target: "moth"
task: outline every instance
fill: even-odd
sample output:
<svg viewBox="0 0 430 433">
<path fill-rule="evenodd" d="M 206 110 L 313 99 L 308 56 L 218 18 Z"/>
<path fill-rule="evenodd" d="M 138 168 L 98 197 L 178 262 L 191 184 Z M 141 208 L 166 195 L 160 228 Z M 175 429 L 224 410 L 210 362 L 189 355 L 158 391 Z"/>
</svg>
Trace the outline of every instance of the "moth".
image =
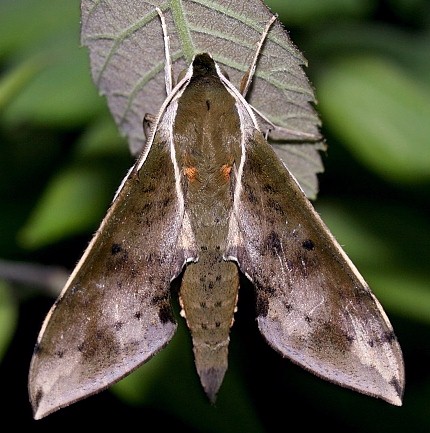
<svg viewBox="0 0 430 433">
<path fill-rule="evenodd" d="M 267 142 L 259 127 L 256 111 L 244 100 L 256 67 L 257 59 L 274 17 L 264 31 L 251 66 L 238 90 L 208 52 L 196 55 L 180 81 L 172 88 L 170 61 L 166 54 L 166 85 L 168 95 L 152 125 L 148 143 L 120 187 L 104 219 L 44 322 L 37 341 L 29 372 L 29 393 L 36 420 L 106 388 L 140 366 L 164 347 L 174 335 L 177 324 L 170 305 L 172 280 L 182 275 L 179 299 L 192 339 L 196 368 L 206 395 L 214 402 L 227 368 L 229 336 L 238 298 L 239 272 L 245 275 L 255 286 L 257 323 L 263 337 L 280 354 L 324 379 L 368 395 L 381 398 L 394 405 L 401 405 L 404 385 L 404 370 L 401 350 L 387 316 L 365 281 L 318 215 L 295 179 Z M 166 53 L 168 49 L 168 38 L 165 33 Z M 164 18 L 159 11 L 165 32 Z"/>
</svg>

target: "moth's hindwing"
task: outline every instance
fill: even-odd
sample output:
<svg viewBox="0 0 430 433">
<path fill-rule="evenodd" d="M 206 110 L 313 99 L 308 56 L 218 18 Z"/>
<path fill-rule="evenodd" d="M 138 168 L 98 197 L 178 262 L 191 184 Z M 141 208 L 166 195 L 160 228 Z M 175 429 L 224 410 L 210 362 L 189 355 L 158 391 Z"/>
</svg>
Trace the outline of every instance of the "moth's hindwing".
<svg viewBox="0 0 430 433">
<path fill-rule="evenodd" d="M 258 325 L 261 332 L 272 347 L 301 366 L 330 381 L 366 394 L 382 398 L 395 405 L 401 405 L 404 382 L 402 353 L 392 328 L 382 308 L 363 279 L 324 224 L 296 182 L 258 130 L 254 130 L 245 140 L 246 154 L 239 174 L 238 187 L 235 194 L 234 213 L 232 217 L 227 256 L 236 258 L 240 268 L 253 282 L 256 289 Z M 246 114 L 242 102 L 238 102 L 239 109 Z"/>
<path fill-rule="evenodd" d="M 29 392 L 36 420 L 62 407 L 102 390 L 132 371 L 167 344 L 174 334 L 176 327 L 169 302 L 169 288 L 172 279 L 179 274 L 185 261 L 190 257 L 181 244 L 181 228 L 183 217 L 183 201 L 175 179 L 175 171 L 170 152 L 170 143 L 157 134 L 145 161 L 145 170 L 131 172 L 113 203 L 108 213 L 61 295 L 49 313 L 42 329 L 31 364 L 29 378 Z"/>
</svg>

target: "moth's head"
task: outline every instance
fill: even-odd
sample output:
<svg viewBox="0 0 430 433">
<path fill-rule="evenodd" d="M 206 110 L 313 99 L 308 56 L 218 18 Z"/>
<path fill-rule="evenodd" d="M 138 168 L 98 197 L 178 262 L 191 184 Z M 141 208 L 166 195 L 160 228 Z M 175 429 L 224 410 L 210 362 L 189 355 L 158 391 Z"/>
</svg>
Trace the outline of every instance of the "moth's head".
<svg viewBox="0 0 430 433">
<path fill-rule="evenodd" d="M 216 63 L 212 56 L 208 53 L 201 53 L 194 56 L 191 64 L 192 70 L 192 75 L 193 79 L 201 77 L 206 77 L 210 76 L 219 77 L 219 72 L 228 79 L 230 79 L 226 71 L 218 65 Z M 177 82 L 179 82 L 184 78 L 187 73 L 188 69 L 184 69 L 179 73 Z"/>
<path fill-rule="evenodd" d="M 192 63 L 193 71 L 193 77 L 197 78 L 198 77 L 205 76 L 205 77 L 213 75 L 214 76 L 218 76 L 218 73 L 216 69 L 215 63 L 211 55 L 207 53 L 203 53 L 201 54 L 197 54 L 194 58 Z"/>
</svg>

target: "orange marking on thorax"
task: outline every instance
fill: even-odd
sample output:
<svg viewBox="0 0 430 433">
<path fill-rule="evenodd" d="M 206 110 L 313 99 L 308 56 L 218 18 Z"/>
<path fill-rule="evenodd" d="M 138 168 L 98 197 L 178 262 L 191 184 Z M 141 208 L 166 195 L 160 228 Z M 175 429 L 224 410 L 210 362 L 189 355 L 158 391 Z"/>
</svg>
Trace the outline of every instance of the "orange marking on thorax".
<svg viewBox="0 0 430 433">
<path fill-rule="evenodd" d="M 230 177 L 230 174 L 232 169 L 232 165 L 228 164 L 223 164 L 221 168 L 221 175 L 226 179 L 224 180 L 229 181 Z"/>
<path fill-rule="evenodd" d="M 195 167 L 189 166 L 191 167 L 184 167 L 183 170 L 184 175 L 187 177 L 189 182 L 192 182 L 197 179 L 198 173 L 198 171 L 196 167 Z"/>
</svg>

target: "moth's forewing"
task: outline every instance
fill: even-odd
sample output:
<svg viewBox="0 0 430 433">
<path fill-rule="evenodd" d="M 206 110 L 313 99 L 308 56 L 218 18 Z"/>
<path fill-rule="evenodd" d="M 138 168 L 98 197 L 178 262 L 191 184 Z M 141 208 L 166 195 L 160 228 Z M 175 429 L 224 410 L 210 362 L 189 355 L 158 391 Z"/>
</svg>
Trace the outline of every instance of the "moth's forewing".
<svg viewBox="0 0 430 433">
<path fill-rule="evenodd" d="M 385 313 L 365 282 L 315 211 L 294 179 L 259 132 L 254 130 L 245 141 L 245 157 L 240 171 L 231 226 L 229 256 L 236 257 L 240 268 L 253 282 L 256 287 L 258 326 L 268 343 L 283 355 L 316 374 L 337 384 L 374 396 L 382 398 L 395 405 L 400 405 L 404 386 L 404 370 L 401 350 Z"/>
<path fill-rule="evenodd" d="M 179 274 L 185 262 L 190 256 L 190 251 L 185 250 L 180 233 L 183 216 L 183 199 L 180 195 L 180 189 L 175 180 L 175 168 L 172 162 L 169 141 L 157 134 L 144 164 L 144 169 L 131 172 L 84 255 L 70 278 L 68 283 L 48 315 L 42 328 L 31 364 L 29 378 L 29 392 L 36 420 L 60 408 L 100 391 L 129 373 L 161 349 L 172 337 L 176 328 L 169 301 L 169 287 L 172 279 Z"/>
</svg>

